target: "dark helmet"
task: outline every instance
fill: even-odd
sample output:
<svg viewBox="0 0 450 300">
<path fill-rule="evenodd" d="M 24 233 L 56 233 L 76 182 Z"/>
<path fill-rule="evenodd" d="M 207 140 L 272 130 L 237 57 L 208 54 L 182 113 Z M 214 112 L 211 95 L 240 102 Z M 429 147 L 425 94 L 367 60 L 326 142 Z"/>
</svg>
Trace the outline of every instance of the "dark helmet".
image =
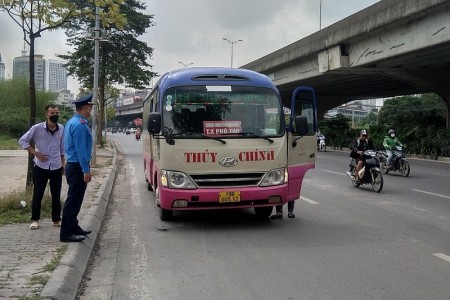
<svg viewBox="0 0 450 300">
<path fill-rule="evenodd" d="M 388 135 L 394 134 L 395 135 L 396 134 L 394 129 L 390 129 L 388 132 Z"/>
</svg>

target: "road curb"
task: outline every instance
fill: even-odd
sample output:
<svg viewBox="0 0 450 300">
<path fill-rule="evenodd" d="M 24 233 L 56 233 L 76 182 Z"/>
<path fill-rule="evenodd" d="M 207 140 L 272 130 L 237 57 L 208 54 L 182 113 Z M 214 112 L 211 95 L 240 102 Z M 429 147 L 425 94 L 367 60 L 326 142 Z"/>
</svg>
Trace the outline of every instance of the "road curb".
<svg viewBox="0 0 450 300">
<path fill-rule="evenodd" d="M 98 203 L 93 204 L 89 209 L 87 213 L 80 222 L 82 227 L 89 228 L 93 232 L 81 243 L 69 243 L 67 251 L 63 256 L 57 268 L 52 273 L 47 283 L 44 287 L 40 294 L 41 299 L 67 300 L 71 300 L 75 299 L 85 271 L 97 238 L 112 190 L 116 175 L 117 169 L 116 153 L 117 154 L 116 146 L 113 142 L 113 163 L 107 180 L 103 182 L 97 194 L 95 199 L 98 199 Z"/>
</svg>

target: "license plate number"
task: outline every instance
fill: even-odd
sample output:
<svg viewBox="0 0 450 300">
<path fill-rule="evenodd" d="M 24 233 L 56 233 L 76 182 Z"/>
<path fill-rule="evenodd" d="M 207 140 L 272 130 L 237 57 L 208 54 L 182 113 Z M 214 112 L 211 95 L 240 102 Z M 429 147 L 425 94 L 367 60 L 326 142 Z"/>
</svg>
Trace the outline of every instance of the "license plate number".
<svg viewBox="0 0 450 300">
<path fill-rule="evenodd" d="M 232 191 L 230 192 L 219 192 L 219 203 L 239 202 L 240 202 L 240 191 Z"/>
</svg>

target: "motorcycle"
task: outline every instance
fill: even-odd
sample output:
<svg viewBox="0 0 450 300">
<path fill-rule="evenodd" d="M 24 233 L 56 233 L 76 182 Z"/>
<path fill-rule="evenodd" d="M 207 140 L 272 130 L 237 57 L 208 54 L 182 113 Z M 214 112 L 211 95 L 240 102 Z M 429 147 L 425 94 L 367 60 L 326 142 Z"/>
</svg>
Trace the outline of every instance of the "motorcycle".
<svg viewBox="0 0 450 300">
<path fill-rule="evenodd" d="M 403 147 L 399 146 L 395 146 L 393 150 L 392 148 L 393 155 L 391 163 L 392 163 L 390 167 L 387 162 L 388 156 L 386 151 L 379 151 L 379 158 L 382 172 L 387 175 L 391 171 L 396 171 L 400 173 L 403 177 L 408 177 L 410 173 L 410 165 L 405 156 L 403 151 Z"/>
<path fill-rule="evenodd" d="M 316 150 L 323 152 L 327 151 L 326 150 L 325 135 L 324 137 L 323 135 L 318 138 L 319 142 L 318 140 L 318 149 Z"/>
<path fill-rule="evenodd" d="M 353 186 L 358 187 L 364 184 L 371 184 L 373 190 L 378 193 L 381 192 L 384 183 L 382 173 L 380 169 L 380 162 L 376 151 L 368 150 L 363 153 L 364 164 L 363 168 L 359 172 L 359 177 L 363 179 L 357 179 L 355 172 L 357 163 L 353 157 L 349 166 L 350 168 L 349 172 L 345 172 L 350 178 L 352 182 Z"/>
</svg>

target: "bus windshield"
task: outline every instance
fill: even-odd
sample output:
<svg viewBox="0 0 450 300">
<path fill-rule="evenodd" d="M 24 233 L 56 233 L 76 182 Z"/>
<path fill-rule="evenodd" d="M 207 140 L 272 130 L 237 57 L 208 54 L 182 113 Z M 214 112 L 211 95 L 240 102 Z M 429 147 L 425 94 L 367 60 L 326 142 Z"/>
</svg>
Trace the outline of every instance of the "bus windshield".
<svg viewBox="0 0 450 300">
<path fill-rule="evenodd" d="M 180 86 L 167 89 L 163 97 L 162 107 L 164 128 L 172 128 L 172 134 L 180 134 L 212 136 L 245 136 L 250 135 L 262 137 L 277 136 L 283 135 L 285 130 L 284 113 L 278 95 L 271 89 L 256 87 L 230 86 L 211 86 L 200 85 L 196 86 Z"/>
</svg>

